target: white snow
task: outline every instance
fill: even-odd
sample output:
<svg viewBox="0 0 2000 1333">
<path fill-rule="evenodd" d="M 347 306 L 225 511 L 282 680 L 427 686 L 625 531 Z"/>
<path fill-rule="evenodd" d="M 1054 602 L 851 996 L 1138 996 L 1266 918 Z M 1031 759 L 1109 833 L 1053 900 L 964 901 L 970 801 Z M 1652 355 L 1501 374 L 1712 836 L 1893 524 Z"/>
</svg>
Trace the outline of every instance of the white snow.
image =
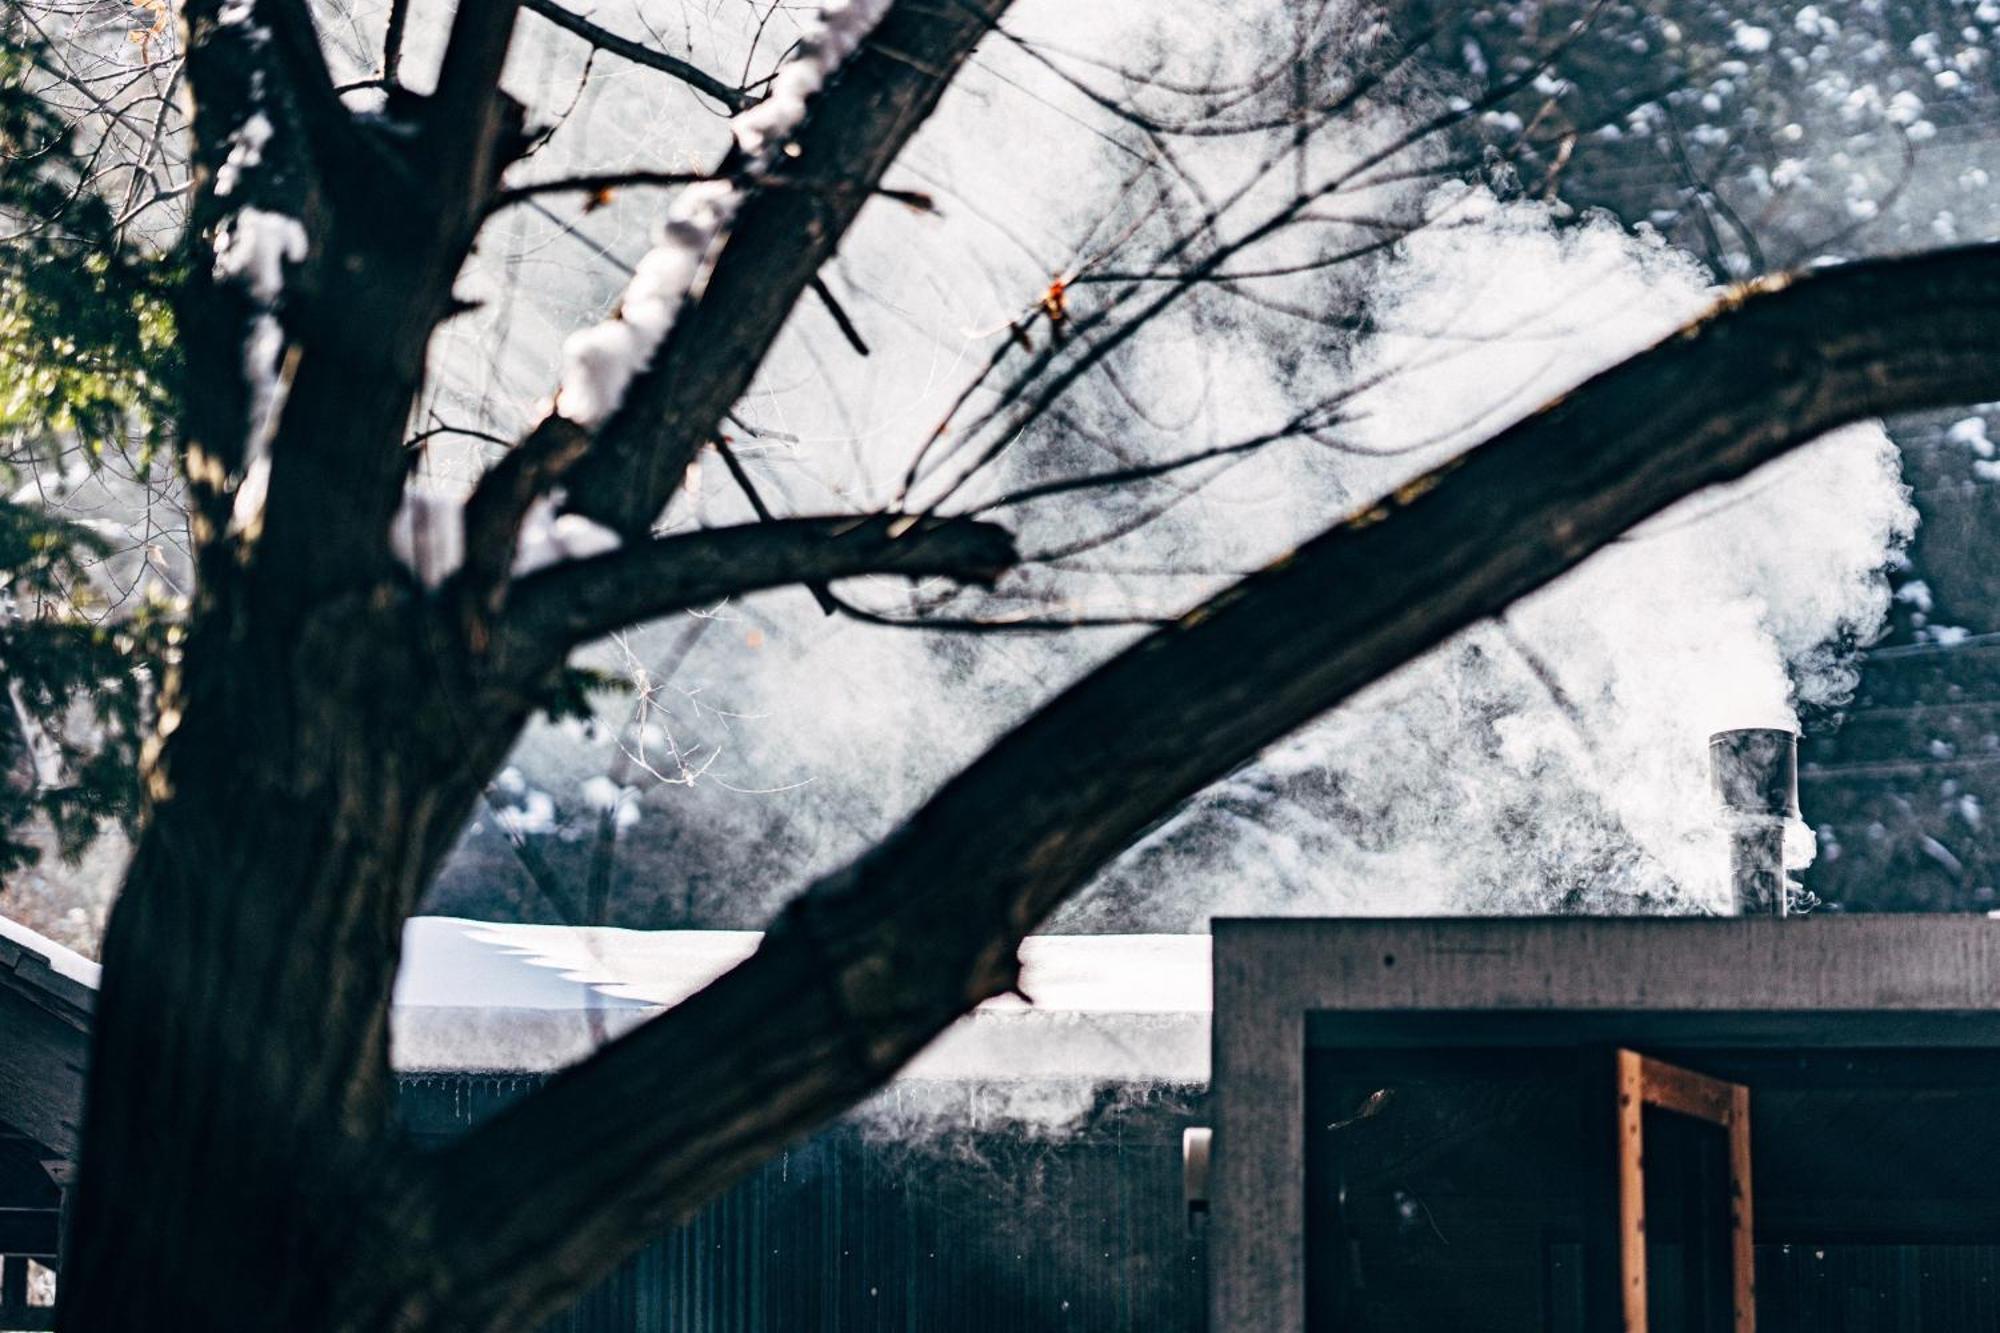
<svg viewBox="0 0 2000 1333">
<path fill-rule="evenodd" d="M 512 572 L 518 577 L 565 560 L 584 559 L 616 550 L 620 544 L 619 535 L 612 529 L 580 515 L 558 513 L 561 496 L 553 495 L 538 498 L 525 518 L 519 538 Z"/>
<path fill-rule="evenodd" d="M 1995 452 L 1995 446 L 1989 437 L 1987 424 L 1982 416 L 1971 416 L 1956 421 L 1946 432 L 1947 441 L 1972 449 L 1980 458 L 1991 458 Z"/>
<path fill-rule="evenodd" d="M 582 782 L 579 788 L 580 795 L 592 809 L 601 812 L 617 808 L 628 790 L 604 775 L 596 775 Z"/>
<path fill-rule="evenodd" d="M 649 931 L 483 923 L 449 918 L 417 918 L 407 923 L 392 1025 L 395 1064 L 403 1070 L 548 1070 L 577 1060 L 601 1043 L 689 997 L 754 952 L 762 937 L 757 932 Z M 903 1072 L 904 1080 L 1206 1081 L 1209 1061 L 1210 941 L 1206 935 L 1031 936 L 1021 947 L 1022 989 L 1034 1003 L 1010 995 L 989 1001 L 955 1025 Z"/>
<path fill-rule="evenodd" d="M 738 190 L 726 181 L 707 181 L 685 187 L 671 205 L 660 241 L 641 259 L 613 317 L 568 337 L 563 348 L 564 367 L 555 410 L 584 426 L 600 425 L 618 405 L 633 378 L 646 367 L 671 326 L 684 300 L 697 295 L 706 279 L 712 256 L 741 202 Z"/>
<path fill-rule="evenodd" d="M 563 347 L 563 368 L 554 408 L 564 417 L 591 428 L 600 424 L 619 406 L 632 380 L 649 365 L 685 300 L 699 296 L 719 246 L 741 202 L 742 191 L 731 181 L 706 181 L 683 188 L 670 207 L 661 238 L 640 262 L 612 318 L 569 336 Z M 889 0 L 831 0 L 820 8 L 817 26 L 798 39 L 796 54 L 775 70 L 766 99 L 732 119 L 732 134 L 750 161 L 744 174 L 752 178 L 768 170 L 805 115 L 806 103 L 859 45 L 887 9 Z"/>
<path fill-rule="evenodd" d="M 283 394 L 278 372 L 285 336 L 274 311 L 284 289 L 284 265 L 305 259 L 309 238 L 298 218 L 254 207 L 243 207 L 225 221 L 217 234 L 213 272 L 217 281 L 241 286 L 257 309 L 244 338 L 243 371 L 250 398 L 246 435 L 245 471 L 232 506 L 232 530 L 243 531 L 261 516 L 268 485 L 268 445 Z"/>
<path fill-rule="evenodd" d="M 414 574 L 425 587 L 436 588 L 463 563 L 464 550 L 463 505 L 458 499 L 408 488 L 390 526 L 390 546 L 394 557 Z"/>
<path fill-rule="evenodd" d="M 241 284 L 254 302 L 267 308 L 275 304 L 283 292 L 283 265 L 304 260 L 308 244 L 306 232 L 297 218 L 247 205 L 227 219 L 217 234 L 213 275 L 219 280 Z"/>
<path fill-rule="evenodd" d="M 580 795 L 591 809 L 601 815 L 610 815 L 616 830 L 623 831 L 634 826 L 640 821 L 639 788 L 621 784 L 603 774 L 588 779 L 579 784 Z"/>
<path fill-rule="evenodd" d="M 835 0 L 821 8 L 818 29 L 800 40 L 795 57 L 776 70 L 766 99 L 732 119 L 732 131 L 743 151 L 757 157 L 790 136 L 804 117 L 806 103 L 860 44 L 888 9 L 888 0 Z"/>
<path fill-rule="evenodd" d="M 463 500 L 413 487 L 408 489 L 392 522 L 389 539 L 393 555 L 428 588 L 436 588 L 461 567 L 465 555 Z M 582 516 L 559 514 L 560 493 L 537 499 L 524 519 L 511 570 L 517 577 L 568 559 L 582 559 L 616 550 L 621 542 L 615 531 Z"/>
<path fill-rule="evenodd" d="M 0 939 L 40 956 L 55 974 L 94 990 L 99 986 L 101 969 L 98 964 L 6 917 L 0 915 Z"/>
<path fill-rule="evenodd" d="M 1747 54 L 1761 54 L 1769 50 L 1773 40 L 1773 34 L 1770 29 L 1754 25 L 1738 23 L 1734 30 L 1734 44 L 1737 49 Z"/>
<path fill-rule="evenodd" d="M 495 816 L 509 834 L 516 836 L 545 836 L 555 832 L 557 827 L 556 809 L 552 797 L 540 790 L 530 790 L 522 799 L 520 805 L 498 808 Z"/>
<path fill-rule="evenodd" d="M 232 193 L 246 171 L 253 169 L 261 163 L 264 149 L 275 132 L 271 122 L 261 110 L 252 114 L 230 137 L 230 153 L 216 175 L 215 194 L 219 197 L 226 197 Z"/>
</svg>

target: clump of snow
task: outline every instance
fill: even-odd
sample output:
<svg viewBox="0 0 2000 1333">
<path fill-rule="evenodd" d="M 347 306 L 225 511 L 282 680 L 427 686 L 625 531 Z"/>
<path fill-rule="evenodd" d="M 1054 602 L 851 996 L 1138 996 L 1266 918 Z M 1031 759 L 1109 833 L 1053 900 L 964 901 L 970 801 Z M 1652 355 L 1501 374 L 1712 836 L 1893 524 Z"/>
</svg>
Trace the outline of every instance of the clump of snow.
<svg viewBox="0 0 2000 1333">
<path fill-rule="evenodd" d="M 1971 416 L 1955 422 L 1946 432 L 1946 438 L 1950 442 L 1970 449 L 1981 458 L 1992 458 L 1995 453 L 1995 445 L 1989 438 L 1987 424 L 1983 417 Z"/>
<path fill-rule="evenodd" d="M 799 41 L 795 55 L 775 72 L 766 99 L 732 119 L 732 132 L 743 151 L 757 158 L 791 135 L 804 118 L 806 102 L 847 59 L 886 12 L 889 0 L 834 0 L 821 8 L 818 28 Z"/>
<path fill-rule="evenodd" d="M 407 491 L 390 527 L 391 553 L 427 587 L 436 588 L 463 563 L 464 551 L 463 505 L 455 498 L 437 495 L 413 488 Z"/>
<path fill-rule="evenodd" d="M 615 531 L 582 515 L 558 513 L 559 496 L 543 496 L 532 506 L 522 526 L 513 567 L 514 575 L 524 575 L 565 560 L 583 559 L 617 550 L 621 540 Z"/>
<path fill-rule="evenodd" d="M 543 836 L 555 832 L 558 822 L 553 799 L 547 793 L 537 790 L 530 790 L 523 795 L 520 805 L 498 808 L 495 816 L 505 831 L 514 836 Z"/>
<path fill-rule="evenodd" d="M 1754 25 L 1738 23 L 1734 31 L 1734 46 L 1747 54 L 1761 54 L 1769 50 L 1773 39 L 1773 34 L 1770 29 Z"/>
<path fill-rule="evenodd" d="M 240 182 L 244 173 L 261 164 L 264 150 L 275 132 L 270 120 L 262 111 L 252 114 L 231 136 L 229 154 L 216 175 L 215 194 L 219 197 L 228 197 Z"/>
<path fill-rule="evenodd" d="M 294 217 L 254 207 L 244 207 L 232 215 L 221 227 L 215 245 L 214 276 L 220 281 L 240 284 L 258 306 L 274 306 L 283 292 L 283 265 L 303 261 L 309 244 L 302 224 Z"/>
<path fill-rule="evenodd" d="M 458 497 L 437 494 L 414 486 L 408 489 L 390 527 L 390 547 L 395 558 L 414 574 L 425 587 L 437 588 L 463 565 L 465 551 L 463 502 Z M 580 515 L 559 514 L 560 493 L 537 499 L 522 522 L 511 573 L 521 575 L 567 560 L 588 558 L 618 549 L 621 540 L 613 530 Z"/>
<path fill-rule="evenodd" d="M 563 350 L 564 366 L 555 409 L 564 416 L 585 426 L 600 425 L 618 405 L 633 378 L 647 366 L 687 298 L 699 295 L 716 249 L 740 202 L 740 192 L 728 182 L 710 181 L 687 186 L 673 202 L 660 241 L 641 259 L 613 317 L 567 338 Z"/>
<path fill-rule="evenodd" d="M 639 821 L 638 788 L 621 784 L 604 775 L 597 775 L 585 780 L 579 787 L 579 793 L 590 808 L 601 815 L 610 815 L 616 828 L 622 831 L 635 825 Z"/>
<path fill-rule="evenodd" d="M 249 394 L 244 473 L 233 502 L 232 528 L 241 532 L 261 516 L 268 487 L 268 444 L 284 394 L 278 371 L 285 338 L 275 312 L 284 291 L 284 265 L 302 262 L 308 250 L 308 237 L 298 218 L 254 207 L 244 207 L 225 221 L 216 238 L 213 272 L 217 282 L 241 286 L 256 310 L 244 339 L 243 372 Z"/>
<path fill-rule="evenodd" d="M 565 417 L 584 426 L 598 426 L 617 408 L 633 379 L 648 366 L 686 299 L 699 297 L 717 251 L 742 201 L 742 188 L 731 180 L 701 182 L 684 188 L 672 204 L 660 240 L 640 262 L 614 316 L 565 340 L 563 369 L 554 407 Z M 821 8 L 817 26 L 798 40 L 795 54 L 774 72 L 766 99 L 732 119 L 732 133 L 749 160 L 742 175 L 752 179 L 770 169 L 782 146 L 804 119 L 806 104 L 856 48 L 887 10 L 889 0 L 831 0 Z"/>
<path fill-rule="evenodd" d="M 1925 111 L 1925 102 L 1911 91 L 1905 89 L 1894 94 L 1887 103 L 1886 116 L 1892 123 L 1908 127 L 1921 120 Z"/>
</svg>

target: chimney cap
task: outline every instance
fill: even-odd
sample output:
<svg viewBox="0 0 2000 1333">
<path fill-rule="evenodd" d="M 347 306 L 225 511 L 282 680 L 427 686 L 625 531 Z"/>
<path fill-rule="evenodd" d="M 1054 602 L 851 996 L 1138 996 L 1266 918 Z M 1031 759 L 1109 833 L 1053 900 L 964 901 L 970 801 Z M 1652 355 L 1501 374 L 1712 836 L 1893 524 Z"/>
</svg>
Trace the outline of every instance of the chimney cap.
<svg viewBox="0 0 2000 1333">
<path fill-rule="evenodd" d="M 1709 739 L 1712 775 L 1717 796 L 1724 809 L 1739 815 L 1779 819 L 1800 817 L 1797 775 L 1797 733 L 1789 728 L 1741 728 L 1714 733 Z"/>
</svg>

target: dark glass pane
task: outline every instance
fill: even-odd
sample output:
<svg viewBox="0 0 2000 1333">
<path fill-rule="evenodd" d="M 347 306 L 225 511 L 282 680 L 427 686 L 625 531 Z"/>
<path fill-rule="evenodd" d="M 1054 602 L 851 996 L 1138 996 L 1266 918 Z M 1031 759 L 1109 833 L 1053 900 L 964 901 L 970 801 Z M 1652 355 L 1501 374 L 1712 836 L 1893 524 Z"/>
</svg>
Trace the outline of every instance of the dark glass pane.
<svg viewBox="0 0 2000 1333">
<path fill-rule="evenodd" d="M 1721 1126 L 1649 1106 L 1643 1116 L 1649 1333 L 1728 1333 L 1733 1319 L 1728 1135 Z"/>
</svg>

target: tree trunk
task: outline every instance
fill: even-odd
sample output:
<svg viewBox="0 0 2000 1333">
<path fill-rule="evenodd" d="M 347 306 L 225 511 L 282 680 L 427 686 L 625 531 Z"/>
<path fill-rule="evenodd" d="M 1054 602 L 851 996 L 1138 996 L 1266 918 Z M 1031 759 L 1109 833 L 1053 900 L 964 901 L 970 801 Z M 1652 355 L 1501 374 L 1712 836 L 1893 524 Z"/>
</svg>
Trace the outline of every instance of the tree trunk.
<svg viewBox="0 0 2000 1333">
<path fill-rule="evenodd" d="M 394 1134 L 386 1024 L 403 920 L 518 724 L 518 714 L 478 707 L 450 664 L 417 646 L 439 640 L 412 596 L 381 588 L 299 616 L 210 609 L 163 709 L 165 740 L 146 775 L 154 807 L 108 929 L 62 1323 L 66 1329 L 135 1330 L 174 1326 L 299 1330 L 384 1328 L 377 1311 L 410 1306 L 424 1241 L 391 1217 L 415 1163 Z"/>
</svg>

